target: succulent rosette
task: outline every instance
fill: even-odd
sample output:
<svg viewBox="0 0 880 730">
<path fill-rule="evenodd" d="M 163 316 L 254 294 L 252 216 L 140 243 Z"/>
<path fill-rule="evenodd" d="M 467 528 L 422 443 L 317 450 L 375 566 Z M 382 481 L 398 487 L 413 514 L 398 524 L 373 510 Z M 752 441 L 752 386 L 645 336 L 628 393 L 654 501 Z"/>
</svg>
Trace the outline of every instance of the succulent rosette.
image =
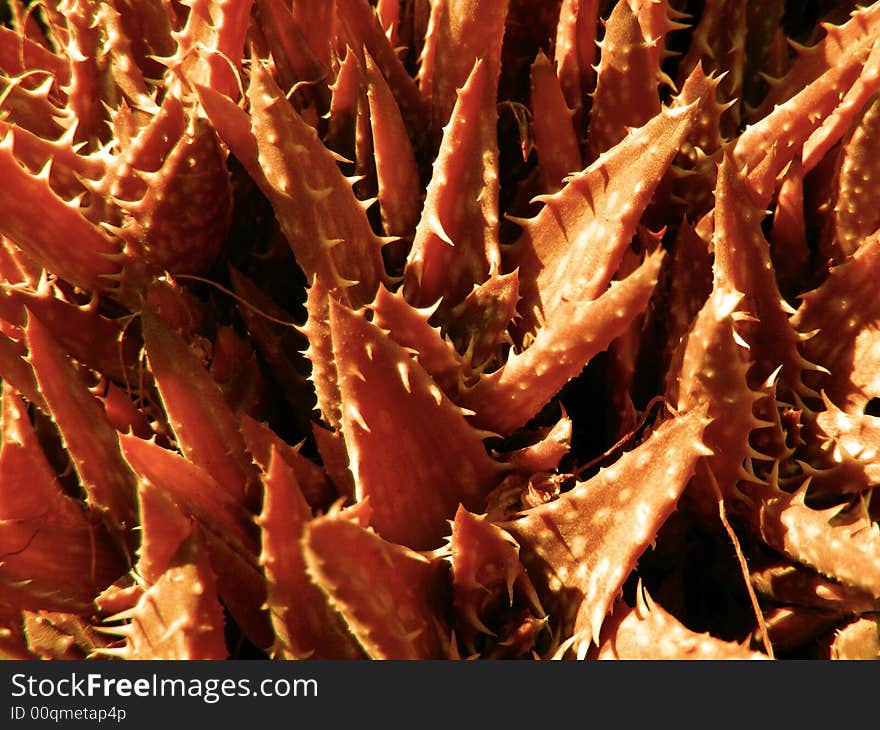
<svg viewBox="0 0 880 730">
<path fill-rule="evenodd" d="M 0 657 L 26 659 L 631 659 L 859 659 L 880 657 L 880 511 L 871 497 L 880 480 L 880 219 L 876 188 L 880 155 L 880 3 L 680 0 L 171 0 L 8 0 L 0 40 Z"/>
</svg>

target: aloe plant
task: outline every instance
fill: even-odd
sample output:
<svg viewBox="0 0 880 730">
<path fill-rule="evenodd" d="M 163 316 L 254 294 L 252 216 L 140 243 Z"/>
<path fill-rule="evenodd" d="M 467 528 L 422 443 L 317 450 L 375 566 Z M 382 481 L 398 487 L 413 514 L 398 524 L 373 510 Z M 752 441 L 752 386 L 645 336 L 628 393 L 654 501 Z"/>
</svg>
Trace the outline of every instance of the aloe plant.
<svg viewBox="0 0 880 730">
<path fill-rule="evenodd" d="M 782 2 L 415 0 L 73 0 L 9 1 L 0 33 L 0 324 L 0 655 L 11 658 L 372 659 L 877 658 L 880 603 L 880 535 L 872 490 L 878 483 L 880 221 L 872 207 L 880 81 L 880 3 L 811 18 Z"/>
</svg>

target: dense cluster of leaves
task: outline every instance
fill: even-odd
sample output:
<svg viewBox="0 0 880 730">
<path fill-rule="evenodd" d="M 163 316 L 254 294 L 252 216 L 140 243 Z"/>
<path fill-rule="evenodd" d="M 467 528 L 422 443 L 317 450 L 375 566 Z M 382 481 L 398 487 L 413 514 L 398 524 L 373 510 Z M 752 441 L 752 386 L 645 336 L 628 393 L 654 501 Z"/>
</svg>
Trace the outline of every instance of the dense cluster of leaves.
<svg viewBox="0 0 880 730">
<path fill-rule="evenodd" d="M 880 5 L 772 0 L 373 0 L 9 0 L 0 35 L 0 604 L 0 656 L 15 658 L 877 658 L 880 652 L 880 514 L 870 495 L 880 480 L 880 215 L 875 187 L 880 157 Z"/>
</svg>

